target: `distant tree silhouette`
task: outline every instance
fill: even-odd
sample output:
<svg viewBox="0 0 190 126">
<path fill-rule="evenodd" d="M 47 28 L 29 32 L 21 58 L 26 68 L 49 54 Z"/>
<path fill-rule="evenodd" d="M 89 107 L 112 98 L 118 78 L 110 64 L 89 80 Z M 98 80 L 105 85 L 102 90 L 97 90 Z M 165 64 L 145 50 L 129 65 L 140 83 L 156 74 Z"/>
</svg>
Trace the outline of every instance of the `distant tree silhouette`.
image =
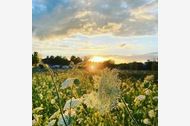
<svg viewBox="0 0 190 126">
<path fill-rule="evenodd" d="M 69 65 L 70 61 L 65 57 L 57 56 L 56 57 L 52 56 L 49 57 L 48 55 L 46 58 L 42 59 L 43 63 L 50 65 L 58 65 L 62 66 L 65 65 Z"/>
<path fill-rule="evenodd" d="M 80 57 L 71 56 L 70 61 L 71 61 L 75 64 L 77 64 L 83 61 L 82 60 Z"/>
<path fill-rule="evenodd" d="M 115 64 L 113 60 L 108 60 L 106 61 L 105 61 L 102 63 L 104 68 L 106 67 L 110 68 L 114 68 Z"/>
<path fill-rule="evenodd" d="M 37 65 L 40 61 L 39 55 L 38 52 L 34 52 L 32 55 L 32 65 Z"/>
<path fill-rule="evenodd" d="M 153 61 L 147 60 L 149 61 L 145 62 L 145 69 L 148 70 L 158 70 L 158 62 L 157 61 Z"/>
</svg>

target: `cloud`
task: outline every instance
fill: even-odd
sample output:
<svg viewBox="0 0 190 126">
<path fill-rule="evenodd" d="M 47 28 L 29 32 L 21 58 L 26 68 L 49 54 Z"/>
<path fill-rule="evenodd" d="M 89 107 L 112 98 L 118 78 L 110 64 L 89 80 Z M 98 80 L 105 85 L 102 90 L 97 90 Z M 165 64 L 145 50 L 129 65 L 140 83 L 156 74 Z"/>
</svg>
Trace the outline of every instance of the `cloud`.
<svg viewBox="0 0 190 126">
<path fill-rule="evenodd" d="M 107 33 L 110 33 L 116 36 L 130 36 L 149 35 L 153 35 L 157 33 L 157 0 L 113 0 L 52 0 L 33 0 L 33 39 L 44 40 L 60 40 L 74 36 L 77 34 L 91 35 L 95 35 Z"/>
</svg>

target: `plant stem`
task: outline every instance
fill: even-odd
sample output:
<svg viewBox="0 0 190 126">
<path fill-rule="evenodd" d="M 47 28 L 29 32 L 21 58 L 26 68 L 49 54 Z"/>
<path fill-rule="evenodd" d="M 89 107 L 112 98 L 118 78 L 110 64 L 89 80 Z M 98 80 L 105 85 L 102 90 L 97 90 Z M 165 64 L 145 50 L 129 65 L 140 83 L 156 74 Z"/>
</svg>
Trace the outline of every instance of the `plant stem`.
<svg viewBox="0 0 190 126">
<path fill-rule="evenodd" d="M 61 105 L 61 101 L 58 91 L 58 89 L 55 82 L 54 77 L 54 73 L 49 67 L 48 70 L 50 72 L 51 78 L 53 82 L 53 84 L 55 88 L 58 99 L 59 103 L 58 101 L 59 106 L 58 104 L 62 118 L 66 126 L 67 126 L 67 124 L 64 118 L 63 114 L 63 110 Z"/>
<path fill-rule="evenodd" d="M 121 99 L 123 102 L 125 106 L 130 117 L 135 123 L 136 126 L 139 126 L 137 122 L 133 116 L 130 112 L 130 110 L 128 106 L 128 104 L 127 106 L 125 101 L 121 96 Z"/>
</svg>

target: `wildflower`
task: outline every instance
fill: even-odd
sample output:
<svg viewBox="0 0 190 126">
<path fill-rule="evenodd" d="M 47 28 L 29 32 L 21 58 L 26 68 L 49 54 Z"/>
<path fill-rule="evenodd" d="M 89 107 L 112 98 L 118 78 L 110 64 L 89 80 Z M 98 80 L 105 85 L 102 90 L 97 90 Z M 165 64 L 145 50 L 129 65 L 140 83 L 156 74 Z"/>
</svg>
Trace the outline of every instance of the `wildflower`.
<svg viewBox="0 0 190 126">
<path fill-rule="evenodd" d="M 92 91 L 92 92 L 88 94 L 84 94 L 82 98 L 84 104 L 85 104 L 89 107 L 94 108 L 92 107 L 97 108 L 98 108 L 99 104 L 100 104 L 98 98 L 98 94 L 96 92 Z"/>
<path fill-rule="evenodd" d="M 39 94 L 40 99 L 42 100 L 43 99 L 43 95 L 41 94 Z"/>
<path fill-rule="evenodd" d="M 32 122 L 32 126 L 36 125 L 37 122 L 36 119 L 33 119 Z"/>
<path fill-rule="evenodd" d="M 73 98 L 69 100 L 65 103 L 64 110 L 71 108 L 74 108 L 81 104 L 81 99 L 77 99 Z"/>
<path fill-rule="evenodd" d="M 61 89 L 65 89 L 74 85 L 75 84 L 79 84 L 80 82 L 78 79 L 74 78 L 70 78 L 66 79 L 63 83 L 62 82 Z"/>
<path fill-rule="evenodd" d="M 77 121 L 80 125 L 81 122 L 82 124 L 83 118 L 78 118 Z"/>
<path fill-rule="evenodd" d="M 136 97 L 134 101 L 135 103 L 135 105 L 139 105 L 141 102 L 145 100 L 146 96 L 144 95 L 140 95 Z"/>
<path fill-rule="evenodd" d="M 134 102 L 139 101 L 144 101 L 146 97 L 145 95 L 140 95 L 135 98 Z"/>
<path fill-rule="evenodd" d="M 149 83 L 150 82 L 151 84 L 154 80 L 154 75 L 147 75 L 144 80 L 145 83 Z"/>
<path fill-rule="evenodd" d="M 76 111 L 73 109 L 70 109 L 66 110 L 64 114 L 66 115 L 75 116 L 76 115 Z"/>
<path fill-rule="evenodd" d="M 151 118 L 155 117 L 155 113 L 154 110 L 150 110 L 148 113 L 149 117 Z"/>
<path fill-rule="evenodd" d="M 153 92 L 151 90 L 146 88 L 145 90 L 145 94 L 148 95 L 149 95 Z"/>
<path fill-rule="evenodd" d="M 143 120 L 143 123 L 147 125 L 151 125 L 151 123 L 149 119 L 147 118 Z"/>
<path fill-rule="evenodd" d="M 51 102 L 51 104 L 55 104 L 55 99 L 52 99 Z"/>
<path fill-rule="evenodd" d="M 123 108 L 125 107 L 125 104 L 123 102 L 119 102 L 118 105 L 118 107 Z"/>
<path fill-rule="evenodd" d="M 56 121 L 57 120 L 53 120 L 49 122 L 48 125 L 49 126 L 54 126 L 54 125 Z"/>
</svg>

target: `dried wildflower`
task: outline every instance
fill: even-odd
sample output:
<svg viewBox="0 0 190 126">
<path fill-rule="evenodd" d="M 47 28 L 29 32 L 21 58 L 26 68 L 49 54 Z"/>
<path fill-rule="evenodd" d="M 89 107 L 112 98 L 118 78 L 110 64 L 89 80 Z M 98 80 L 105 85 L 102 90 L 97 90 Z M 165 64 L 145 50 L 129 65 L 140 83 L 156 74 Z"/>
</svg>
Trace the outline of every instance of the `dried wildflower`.
<svg viewBox="0 0 190 126">
<path fill-rule="evenodd" d="M 120 94 L 120 86 L 121 82 L 119 78 L 118 77 L 118 72 L 115 70 L 104 69 L 102 72 L 99 83 L 98 94 L 98 99 L 100 100 L 101 106 L 99 106 L 100 111 L 106 112 L 110 110 L 113 104 L 115 104 L 116 101 Z"/>
</svg>

